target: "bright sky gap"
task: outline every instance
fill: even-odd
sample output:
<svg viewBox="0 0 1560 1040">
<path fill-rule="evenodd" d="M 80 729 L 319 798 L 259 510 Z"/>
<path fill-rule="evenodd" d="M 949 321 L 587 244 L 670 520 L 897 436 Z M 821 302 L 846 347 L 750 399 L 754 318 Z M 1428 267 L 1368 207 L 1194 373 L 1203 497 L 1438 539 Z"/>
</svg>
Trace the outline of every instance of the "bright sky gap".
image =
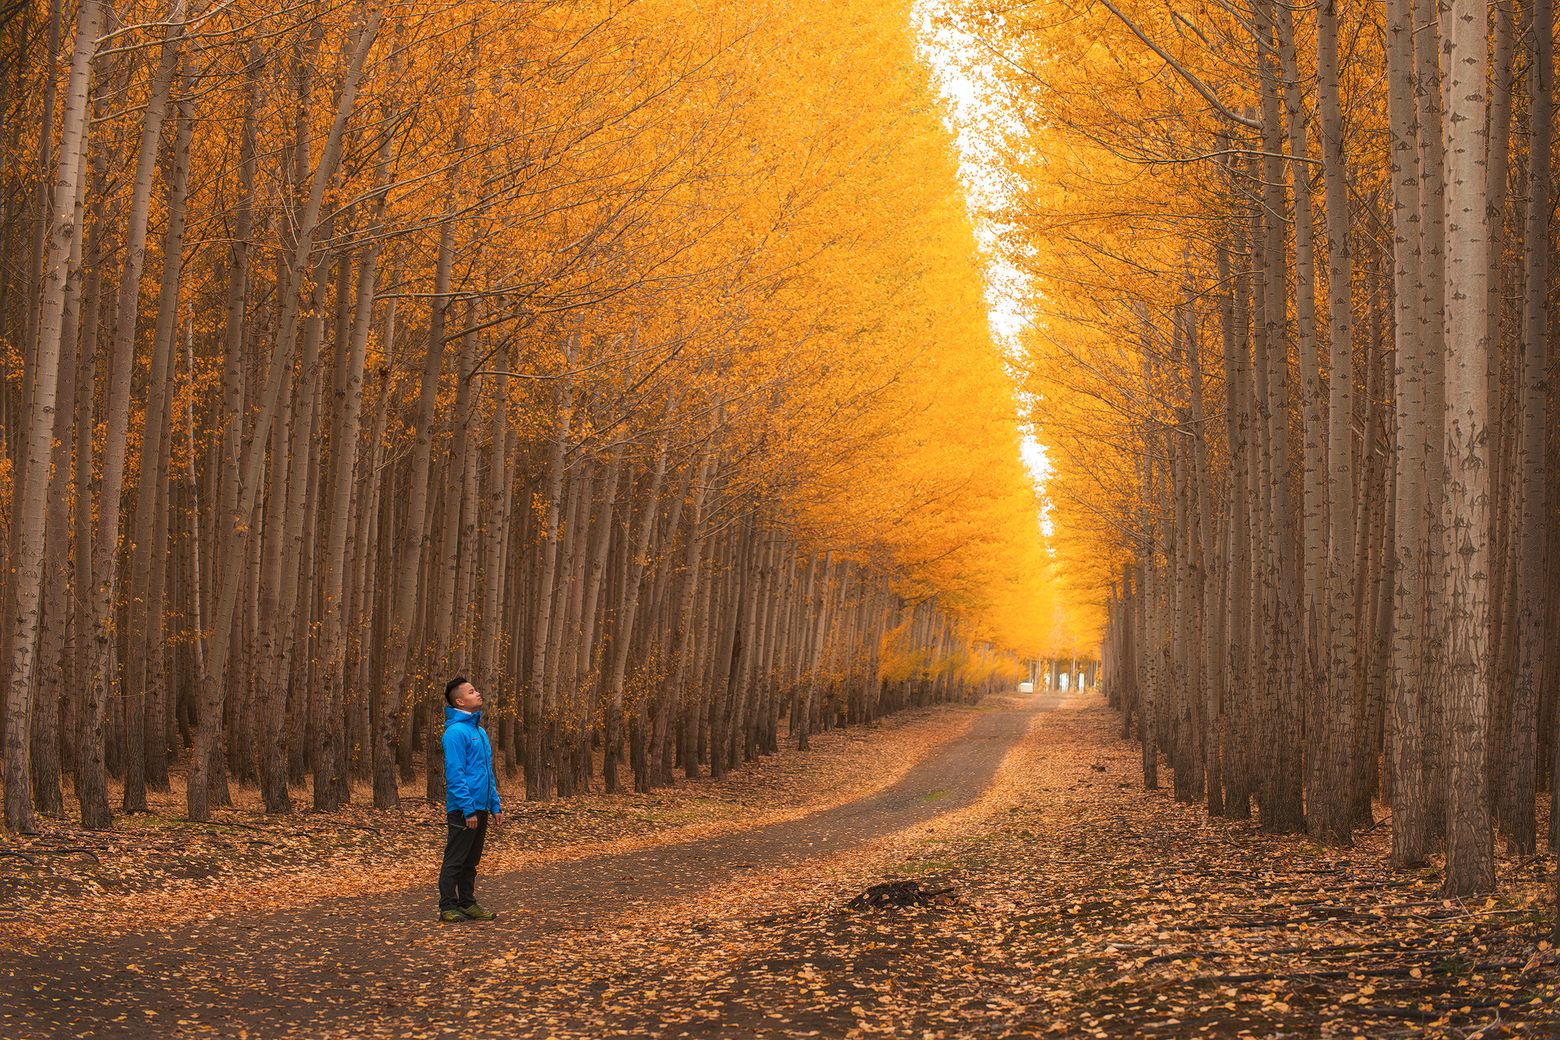
<svg viewBox="0 0 1560 1040">
<path fill-rule="evenodd" d="M 914 8 L 912 16 L 923 54 L 933 71 L 934 81 L 945 106 L 945 120 L 957 144 L 959 174 L 980 253 L 990 328 L 1015 384 L 1015 402 L 1024 432 L 1020 453 L 1042 501 L 1041 530 L 1048 538 L 1052 532 L 1045 486 L 1050 469 L 1045 447 L 1028 424 L 1021 383 L 1024 350 L 1021 339 L 1034 320 L 1030 302 L 1034 299 L 1031 279 L 1003 255 L 998 243 L 1004 230 L 994 215 L 1008 208 L 1013 190 L 1012 175 L 1002 161 L 1003 138 L 1024 132 L 1018 119 L 1005 107 L 995 83 L 983 75 L 984 57 L 973 38 L 958 27 L 945 0 L 921 0 Z"/>
</svg>

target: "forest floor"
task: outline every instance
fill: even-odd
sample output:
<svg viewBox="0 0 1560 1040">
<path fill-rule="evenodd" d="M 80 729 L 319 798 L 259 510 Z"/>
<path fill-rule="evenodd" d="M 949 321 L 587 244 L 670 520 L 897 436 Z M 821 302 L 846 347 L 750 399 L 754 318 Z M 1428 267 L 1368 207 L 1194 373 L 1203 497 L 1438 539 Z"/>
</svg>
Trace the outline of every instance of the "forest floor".
<svg viewBox="0 0 1560 1040">
<path fill-rule="evenodd" d="M 514 826 L 491 839 L 477 892 L 499 921 L 438 926 L 432 888 L 443 831 L 437 808 L 271 819 L 234 809 L 217 828 L 177 824 L 170 815 L 127 822 L 110 837 L 56 828 L 0 859 L 0 1037 L 667 1037 L 1390 1036 L 1560 1036 L 1560 967 L 1547 941 L 1554 860 L 1502 861 L 1500 892 L 1473 902 L 1442 900 L 1435 872 L 1392 872 L 1385 865 L 1385 826 L 1348 851 L 1204 817 L 1201 809 L 1139 788 L 1136 749 L 1116 735 L 1116 718 L 1096 700 L 1035 696 L 920 712 L 867 728 L 824 734 L 812 752 L 788 751 L 718 782 L 695 781 L 658 796 L 593 796 L 548 806 L 513 806 Z M 952 892 L 924 906 L 854 910 L 845 905 L 871 884 L 902 878 Z M 97 856 L 43 852 L 90 841 Z M 191 869 L 172 871 L 186 845 Z"/>
</svg>

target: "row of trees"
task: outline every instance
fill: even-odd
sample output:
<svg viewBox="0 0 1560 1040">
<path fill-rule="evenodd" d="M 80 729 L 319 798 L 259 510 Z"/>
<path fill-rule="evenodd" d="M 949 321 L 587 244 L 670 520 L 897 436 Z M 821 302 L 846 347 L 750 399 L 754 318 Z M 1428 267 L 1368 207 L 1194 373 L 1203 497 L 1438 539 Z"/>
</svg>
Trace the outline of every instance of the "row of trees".
<svg viewBox="0 0 1560 1040">
<path fill-rule="evenodd" d="M 87 827 L 111 824 L 111 780 L 125 812 L 186 767 L 189 817 L 204 820 L 236 783 L 258 782 L 268 811 L 286 811 L 305 780 L 317 809 L 337 807 L 360 779 L 389 807 L 420 762 L 437 796 L 441 680 L 462 671 L 491 691 L 496 739 L 533 800 L 583 791 L 598 769 L 608 791 L 713 772 L 826 726 L 973 692 L 1019 676 L 1019 655 L 1041 650 L 1052 615 L 1032 485 L 1019 462 L 1012 388 L 987 331 L 970 226 L 904 3 L 871 3 L 843 21 L 822 5 L 575 2 L 415 4 L 55 0 L 5 8 L 0 73 L 0 306 L 3 553 L 6 824 L 24 831 L 74 793 Z"/>
<path fill-rule="evenodd" d="M 1050 489 L 1069 596 L 1103 606 L 1104 684 L 1142 744 L 1145 782 L 1155 786 L 1162 755 L 1173 770 L 1177 797 L 1204 801 L 1209 812 L 1343 844 L 1372 822 L 1373 799 L 1390 800 L 1393 860 L 1414 867 L 1444 852 L 1446 891 L 1459 895 L 1493 887 L 1497 832 L 1513 857 L 1536 852 L 1544 791 L 1556 782 L 1560 537 L 1553 463 L 1559 424 L 1554 377 L 1553 6 L 1546 0 L 1392 0 L 1386 6 L 1331 0 L 1301 10 L 1273 1 L 1159 4 L 1101 2 L 961 7 L 964 31 L 1004 55 L 1003 78 L 1014 99 L 1045 117 L 1009 157 L 1026 184 L 1013 198 L 1014 258 L 1035 279 L 1043 318 L 1027 334 L 1038 417 L 1056 468 Z"/>
</svg>

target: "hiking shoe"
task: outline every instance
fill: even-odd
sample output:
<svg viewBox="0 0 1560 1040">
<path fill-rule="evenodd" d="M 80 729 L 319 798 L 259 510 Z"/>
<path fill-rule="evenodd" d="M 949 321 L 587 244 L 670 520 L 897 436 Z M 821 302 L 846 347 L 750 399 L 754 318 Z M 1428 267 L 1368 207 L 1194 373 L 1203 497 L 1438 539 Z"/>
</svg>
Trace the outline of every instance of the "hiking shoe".
<svg viewBox="0 0 1560 1040">
<path fill-rule="evenodd" d="M 467 921 L 469 919 L 465 913 L 458 909 L 445 909 L 440 912 L 439 919 L 441 923 L 454 923 Z"/>
<path fill-rule="evenodd" d="M 461 907 L 459 911 L 467 920 L 491 921 L 496 919 L 496 914 L 483 908 L 480 904 L 474 903 Z"/>
</svg>

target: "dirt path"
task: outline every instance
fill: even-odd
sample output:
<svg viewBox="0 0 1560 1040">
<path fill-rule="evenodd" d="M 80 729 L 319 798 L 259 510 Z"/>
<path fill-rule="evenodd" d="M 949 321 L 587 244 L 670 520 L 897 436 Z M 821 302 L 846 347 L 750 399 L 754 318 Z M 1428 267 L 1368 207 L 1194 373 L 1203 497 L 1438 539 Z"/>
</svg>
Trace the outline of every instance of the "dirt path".
<svg viewBox="0 0 1560 1040">
<path fill-rule="evenodd" d="M 1010 752 L 985 795 L 970 807 L 808 867 L 710 891 L 678 911 L 624 922 L 615 930 L 487 966 L 464 1032 L 452 1023 L 407 1015 L 376 1036 L 606 1036 L 762 1040 L 801 1037 L 949 1040 L 1050 1037 L 1473 1038 L 1560 1036 L 1560 972 L 1546 935 L 1554 859 L 1502 862 L 1502 889 L 1492 897 L 1462 902 L 1440 899 L 1438 872 L 1390 870 L 1384 827 L 1348 850 L 1321 846 L 1299 835 L 1261 835 L 1250 822 L 1208 821 L 1200 806 L 1177 804 L 1167 792 L 1140 789 L 1138 749 L 1118 736 L 1119 718 L 1093 699 L 1067 703 L 1036 718 L 1027 738 Z M 853 912 L 845 900 L 872 881 L 930 874 L 947 875 L 959 888 L 956 906 Z M 514 965 L 546 964 L 543 978 Z"/>
<path fill-rule="evenodd" d="M 330 900 L 327 879 L 316 879 L 319 900 L 253 914 L 219 899 L 191 909 L 198 921 L 0 960 L 0 1037 L 298 1037 L 367 1040 L 385 1038 L 775 1040 L 810 1037 L 918 1040 L 1040 1037 L 1548 1037 L 1560 1035 L 1560 967 L 1546 937 L 1553 858 L 1501 863 L 1502 889 L 1492 898 L 1460 903 L 1439 898 L 1437 871 L 1401 872 L 1387 867 L 1384 827 L 1348 851 L 1258 832 L 1250 822 L 1209 821 L 1201 809 L 1140 788 L 1136 747 L 1118 737 L 1119 720 L 1096 700 L 989 702 L 934 739 L 897 744 L 916 760 L 891 785 L 797 818 L 776 819 L 755 801 L 753 826 L 494 874 L 478 890 L 503 916 L 495 925 L 434 925 L 428 883 Z M 956 905 L 861 912 L 845 908 L 848 898 L 878 880 L 937 875 L 958 886 Z"/>
<path fill-rule="evenodd" d="M 217 898 L 189 905 L 190 921 L 177 927 L 151 929 L 100 943 L 71 943 L 12 958 L 0 970 L 0 1031 L 9 1037 L 194 1035 L 257 1036 L 358 1035 L 415 1009 L 433 1009 L 434 1022 L 412 1015 L 435 1036 L 458 1021 L 444 995 L 478 986 L 494 964 L 516 965 L 521 946 L 542 955 L 523 969 L 530 977 L 546 973 L 545 950 L 576 936 L 607 933 L 623 921 L 650 913 L 672 914 L 699 895 L 751 878 L 770 878 L 862 847 L 970 806 L 986 791 L 1007 753 L 1021 741 L 1036 713 L 1053 705 L 1038 697 L 980 712 L 963 735 L 934 747 L 897 782 L 876 794 L 795 819 L 700 840 L 574 860 L 483 877 L 478 896 L 502 915 L 494 925 L 437 926 L 429 885 L 332 900 L 330 878 L 316 878 L 318 900 L 293 909 L 255 914 Z M 522 982 L 506 991 L 504 1005 L 512 1008 L 527 988 Z"/>
</svg>

